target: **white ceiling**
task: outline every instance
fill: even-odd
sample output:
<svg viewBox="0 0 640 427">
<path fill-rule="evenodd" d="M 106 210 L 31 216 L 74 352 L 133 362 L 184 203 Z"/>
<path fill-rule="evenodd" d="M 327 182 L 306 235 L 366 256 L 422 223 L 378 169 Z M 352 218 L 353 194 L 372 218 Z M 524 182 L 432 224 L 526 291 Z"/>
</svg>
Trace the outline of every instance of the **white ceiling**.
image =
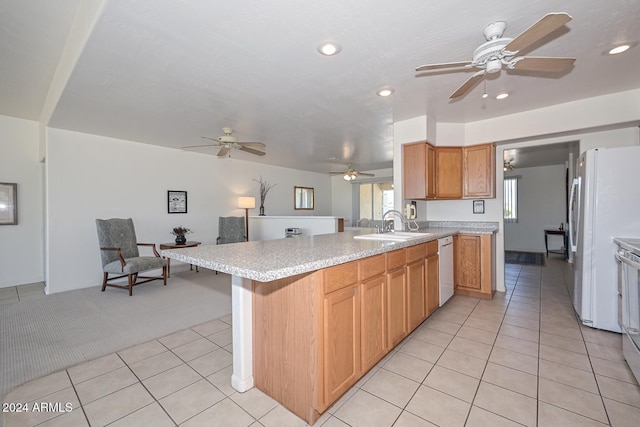
<svg viewBox="0 0 640 427">
<path fill-rule="evenodd" d="M 202 143 L 201 136 L 218 137 L 227 125 L 241 141 L 263 141 L 268 155 L 260 158 L 235 150 L 232 155 L 237 158 L 318 172 L 339 171 L 349 162 L 362 171 L 389 167 L 392 156 L 392 122 L 427 115 L 439 122 L 469 122 L 640 87 L 640 48 L 613 57 L 602 53 L 617 42 L 640 40 L 640 8 L 637 0 L 534 0 L 407 0 L 293 1 L 289 0 L 193 1 L 159 0 L 107 1 L 92 31 L 54 111 L 49 126 L 175 148 Z M 38 120 L 52 78 L 76 11 L 83 0 L 4 0 L 0 6 L 0 56 L 3 60 L 0 81 L 0 114 Z M 485 84 L 489 95 L 505 90 L 512 94 L 507 100 L 481 99 L 482 83 L 461 100 L 451 102 L 447 97 L 472 74 L 463 72 L 416 76 L 415 67 L 428 63 L 470 60 L 473 50 L 484 41 L 482 31 L 487 24 L 500 20 L 508 22 L 505 36 L 515 37 L 548 12 L 568 12 L 574 19 L 525 53 L 537 56 L 576 56 L 574 68 L 560 77 L 501 72 Z M 343 45 L 340 55 L 324 58 L 315 50 L 319 42 L 330 39 Z M 394 96 L 380 99 L 374 92 L 385 85 L 395 88 Z"/>
</svg>

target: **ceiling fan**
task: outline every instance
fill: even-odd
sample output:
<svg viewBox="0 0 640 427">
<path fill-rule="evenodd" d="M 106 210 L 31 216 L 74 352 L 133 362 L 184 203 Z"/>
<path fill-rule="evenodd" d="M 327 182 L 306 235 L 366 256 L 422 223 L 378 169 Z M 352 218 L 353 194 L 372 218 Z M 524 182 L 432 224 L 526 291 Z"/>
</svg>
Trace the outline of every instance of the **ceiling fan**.
<svg viewBox="0 0 640 427">
<path fill-rule="evenodd" d="M 356 180 L 359 175 L 362 176 L 367 176 L 371 177 L 375 176 L 375 174 L 365 173 L 360 172 L 356 170 L 352 167 L 352 164 L 348 164 L 346 170 L 342 172 L 329 172 L 330 175 L 343 175 L 343 179 L 346 181 L 351 181 Z"/>
<path fill-rule="evenodd" d="M 504 160 L 503 167 L 503 171 L 511 171 L 516 169 L 515 165 L 512 164 L 512 160 L 506 161 L 508 160 Z"/>
<path fill-rule="evenodd" d="M 500 72 L 502 68 L 538 72 L 561 72 L 569 68 L 574 64 L 575 58 L 567 57 L 547 57 L 517 56 L 519 53 L 569 22 L 572 18 L 569 14 L 562 12 L 560 13 L 549 13 L 515 38 L 502 37 L 506 27 L 506 23 L 501 21 L 489 24 L 484 31 L 484 36 L 487 41 L 474 50 L 472 61 L 454 62 L 423 65 L 416 68 L 417 72 L 460 67 L 466 69 L 474 67 L 480 69 L 451 94 L 449 98 L 454 99 L 464 96 L 480 82 L 486 75 Z"/>
<path fill-rule="evenodd" d="M 265 144 L 261 142 L 239 142 L 237 138 L 232 135 L 234 129 L 227 127 L 223 128 L 224 135 L 217 138 L 201 137 L 216 142 L 216 144 L 209 144 L 183 147 L 183 149 L 196 151 L 202 149 L 208 149 L 212 147 L 221 147 L 216 157 L 223 158 L 229 156 L 231 149 L 236 149 L 260 156 L 265 156 L 264 152 L 255 149 L 250 147 L 255 147 L 266 148 Z"/>
</svg>

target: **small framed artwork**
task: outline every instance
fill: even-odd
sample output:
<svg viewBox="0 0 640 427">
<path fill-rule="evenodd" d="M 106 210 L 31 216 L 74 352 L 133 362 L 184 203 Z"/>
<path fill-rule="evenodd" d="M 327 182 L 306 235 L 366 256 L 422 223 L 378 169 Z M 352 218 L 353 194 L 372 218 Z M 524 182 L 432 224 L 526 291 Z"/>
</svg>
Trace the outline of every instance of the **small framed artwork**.
<svg viewBox="0 0 640 427">
<path fill-rule="evenodd" d="M 485 213 L 484 200 L 473 200 L 473 213 L 476 214 L 483 214 Z"/>
<path fill-rule="evenodd" d="M 168 213 L 187 213 L 187 191 L 168 191 Z"/>
<path fill-rule="evenodd" d="M 17 217 L 17 183 L 0 183 L 0 225 L 17 225 L 18 222 Z"/>
</svg>

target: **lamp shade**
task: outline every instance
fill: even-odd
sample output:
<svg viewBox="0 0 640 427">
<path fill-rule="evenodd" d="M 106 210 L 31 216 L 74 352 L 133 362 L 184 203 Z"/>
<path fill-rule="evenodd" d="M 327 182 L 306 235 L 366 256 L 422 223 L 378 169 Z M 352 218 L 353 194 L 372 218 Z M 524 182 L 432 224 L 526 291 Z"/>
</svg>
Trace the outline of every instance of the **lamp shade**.
<svg viewBox="0 0 640 427">
<path fill-rule="evenodd" d="M 247 209 L 251 209 L 255 208 L 255 197 L 239 197 L 238 200 L 238 207 L 240 208 Z"/>
</svg>

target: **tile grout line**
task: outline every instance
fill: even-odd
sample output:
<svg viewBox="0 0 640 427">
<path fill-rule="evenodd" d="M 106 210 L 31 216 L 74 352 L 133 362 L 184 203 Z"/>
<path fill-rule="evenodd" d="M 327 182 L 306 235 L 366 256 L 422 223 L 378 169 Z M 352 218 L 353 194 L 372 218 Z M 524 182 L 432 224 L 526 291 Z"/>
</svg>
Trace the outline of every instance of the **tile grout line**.
<svg viewBox="0 0 640 427">
<path fill-rule="evenodd" d="M 88 416 L 85 410 L 76 388 L 76 386 L 72 380 L 68 369 L 65 369 L 65 372 L 70 383 L 78 400 L 78 402 L 88 425 L 91 426 L 91 424 L 89 421 Z"/>
</svg>

